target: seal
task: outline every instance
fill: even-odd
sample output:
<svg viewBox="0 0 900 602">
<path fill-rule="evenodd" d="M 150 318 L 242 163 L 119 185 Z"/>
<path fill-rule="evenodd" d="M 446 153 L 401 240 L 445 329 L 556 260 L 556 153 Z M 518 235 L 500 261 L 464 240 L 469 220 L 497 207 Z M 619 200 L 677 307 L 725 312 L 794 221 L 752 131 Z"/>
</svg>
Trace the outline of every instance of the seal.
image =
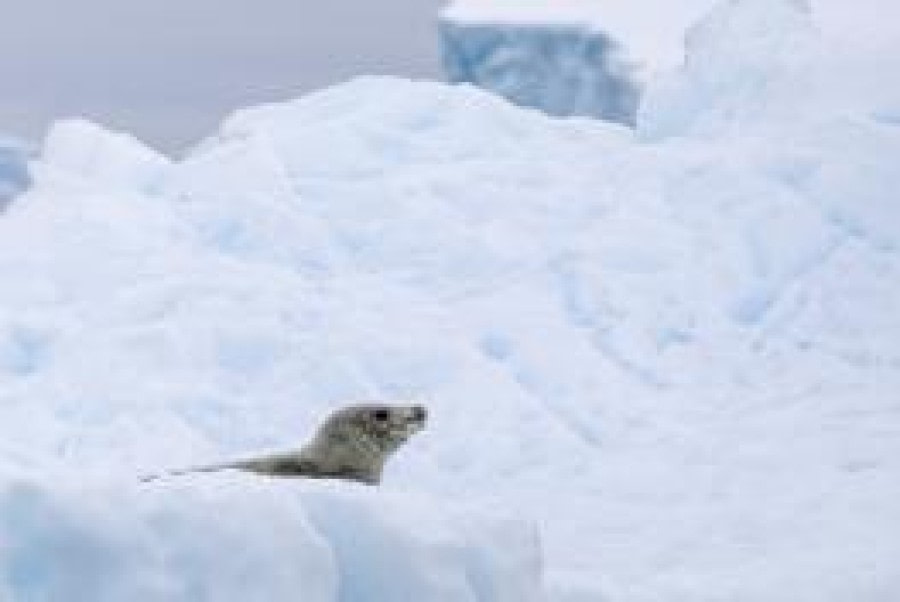
<svg viewBox="0 0 900 602">
<path fill-rule="evenodd" d="M 163 477 L 235 469 L 269 476 L 343 479 L 373 485 L 380 484 L 384 467 L 389 457 L 408 441 L 410 437 L 424 428 L 427 420 L 427 410 L 420 404 L 395 405 L 375 403 L 363 403 L 342 408 L 334 412 L 323 422 L 310 442 L 296 450 L 218 464 L 193 467 L 142 477 L 141 481 L 147 482 Z"/>
</svg>

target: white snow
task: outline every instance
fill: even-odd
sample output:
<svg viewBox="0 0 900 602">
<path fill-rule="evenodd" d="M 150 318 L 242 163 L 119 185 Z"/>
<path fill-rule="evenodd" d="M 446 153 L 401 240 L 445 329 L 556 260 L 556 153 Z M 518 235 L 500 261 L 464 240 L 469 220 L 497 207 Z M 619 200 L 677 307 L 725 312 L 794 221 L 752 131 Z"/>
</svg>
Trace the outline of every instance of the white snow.
<svg viewBox="0 0 900 602">
<path fill-rule="evenodd" d="M 0 217 L 0 341 L 0 600 L 206 599 L 622 602 L 684 600 L 890 602 L 900 590 L 900 479 L 900 211 L 897 207 L 900 105 L 888 94 L 831 95 L 849 75 L 808 25 L 809 13 L 791 0 L 763 3 L 778 20 L 761 27 L 758 0 L 720 7 L 693 35 L 686 66 L 653 84 L 636 131 L 591 120 L 548 118 L 472 88 L 377 78 L 357 80 L 289 102 L 239 111 L 183 161 L 170 161 L 127 136 L 78 121 L 55 125 L 33 170 L 35 185 Z M 383 487 L 262 480 L 240 475 L 195 476 L 141 486 L 136 475 L 297 444 L 331 408 L 353 399 L 426 397 L 432 423 L 390 462 Z"/>
</svg>

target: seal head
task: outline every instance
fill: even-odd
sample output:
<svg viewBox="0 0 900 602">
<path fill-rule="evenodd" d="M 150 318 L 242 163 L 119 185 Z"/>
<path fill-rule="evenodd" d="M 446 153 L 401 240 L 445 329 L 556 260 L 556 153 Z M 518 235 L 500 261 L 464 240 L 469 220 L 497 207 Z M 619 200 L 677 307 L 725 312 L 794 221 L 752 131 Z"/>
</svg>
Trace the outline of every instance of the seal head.
<svg viewBox="0 0 900 602">
<path fill-rule="evenodd" d="M 271 476 L 345 479 L 372 485 L 380 483 L 384 466 L 388 458 L 415 434 L 424 428 L 427 420 L 427 412 L 424 406 L 416 403 L 401 404 L 365 403 L 345 407 L 332 413 L 321 425 L 311 441 L 298 450 L 242 460 L 171 471 L 167 475 L 177 475 L 235 469 Z M 140 479 L 145 482 L 157 479 L 162 475 L 149 475 Z"/>
<path fill-rule="evenodd" d="M 321 475 L 361 481 L 370 484 L 379 484 L 386 460 L 414 435 L 425 427 L 427 420 L 427 411 L 422 404 L 379 404 L 373 403 L 352 405 L 336 411 L 326 419 L 311 442 L 301 450 L 300 454 L 304 460 L 315 463 Z"/>
</svg>

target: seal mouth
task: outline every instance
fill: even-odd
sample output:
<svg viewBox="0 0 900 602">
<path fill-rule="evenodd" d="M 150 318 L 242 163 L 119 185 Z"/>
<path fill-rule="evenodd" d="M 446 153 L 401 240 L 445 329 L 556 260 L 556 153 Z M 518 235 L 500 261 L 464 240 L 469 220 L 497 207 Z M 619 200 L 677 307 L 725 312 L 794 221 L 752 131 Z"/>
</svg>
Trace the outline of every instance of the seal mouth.
<svg viewBox="0 0 900 602">
<path fill-rule="evenodd" d="M 415 405 L 408 408 L 403 417 L 403 420 L 397 429 L 395 429 L 394 435 L 404 441 L 413 435 L 424 429 L 427 423 L 427 411 L 425 407 L 421 405 Z"/>
<path fill-rule="evenodd" d="M 415 425 L 423 429 L 427 421 L 427 411 L 425 407 L 421 405 L 416 405 L 411 407 L 408 422 Z"/>
</svg>

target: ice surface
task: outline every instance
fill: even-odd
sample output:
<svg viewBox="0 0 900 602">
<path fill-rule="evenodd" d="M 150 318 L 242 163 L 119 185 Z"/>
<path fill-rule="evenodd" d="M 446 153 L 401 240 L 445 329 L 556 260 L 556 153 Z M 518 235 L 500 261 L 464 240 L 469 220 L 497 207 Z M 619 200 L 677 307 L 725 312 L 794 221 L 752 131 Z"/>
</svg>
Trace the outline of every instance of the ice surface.
<svg viewBox="0 0 900 602">
<path fill-rule="evenodd" d="M 308 583 L 310 599 L 357 601 L 375 589 L 384 600 L 637 601 L 653 600 L 842 601 L 887 602 L 900 590 L 894 559 L 900 556 L 900 406 L 900 270 L 896 159 L 900 137 L 889 96 L 834 98 L 829 92 L 848 76 L 837 63 L 829 76 L 804 12 L 766 0 L 779 19 L 761 32 L 754 2 L 730 3 L 695 31 L 688 65 L 662 82 L 636 131 L 592 120 L 556 120 L 469 87 L 367 77 L 290 102 L 241 110 L 184 160 L 171 162 L 132 139 L 82 122 L 59 123 L 49 135 L 31 188 L 0 220 L 0 333 L 0 598 L 44 600 L 65 588 L 73 599 L 110 599 L 132 590 L 147 598 L 227 599 L 230 594 L 288 600 Z M 234 475 L 193 477 L 141 487 L 138 474 L 296 445 L 332 407 L 352 399 L 427 398 L 432 423 L 388 464 L 384 486 L 372 491 L 346 484 L 262 481 Z M 810 47 L 810 60 L 782 55 L 780 50 Z M 102 583 L 89 579 L 102 566 L 111 576 Z M 798 99 L 791 84 L 809 85 Z"/>
</svg>

